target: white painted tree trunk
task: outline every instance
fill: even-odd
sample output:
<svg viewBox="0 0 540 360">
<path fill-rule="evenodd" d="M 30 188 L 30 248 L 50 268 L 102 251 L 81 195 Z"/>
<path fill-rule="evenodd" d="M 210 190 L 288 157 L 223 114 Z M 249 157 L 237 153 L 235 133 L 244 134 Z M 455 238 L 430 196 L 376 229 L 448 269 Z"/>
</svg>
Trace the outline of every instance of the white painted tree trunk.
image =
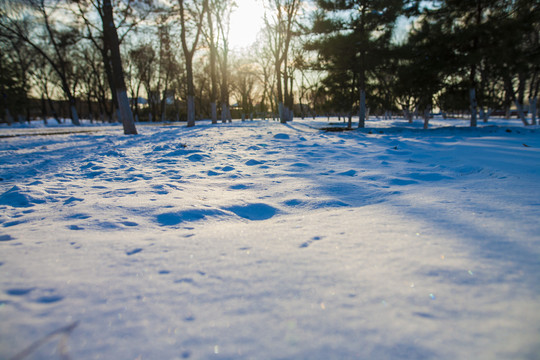
<svg viewBox="0 0 540 360">
<path fill-rule="evenodd" d="M 477 106 L 476 93 L 475 88 L 470 88 L 469 90 L 470 104 L 471 117 L 470 126 L 472 127 L 476 127 L 477 125 Z"/>
<path fill-rule="evenodd" d="M 190 95 L 188 95 L 187 100 L 187 127 L 190 127 L 195 126 L 195 101 L 194 96 Z"/>
<path fill-rule="evenodd" d="M 529 123 L 528 123 L 523 110 L 523 105 L 516 99 L 514 102 L 516 106 L 518 113 L 519 116 L 525 126 L 529 125 Z"/>
<path fill-rule="evenodd" d="M 488 122 L 490 116 L 491 116 L 492 111 L 493 110 L 488 108 L 488 110 L 484 112 L 483 117 L 483 122 L 486 123 Z"/>
<path fill-rule="evenodd" d="M 222 104 L 221 115 L 221 117 L 222 123 L 226 123 L 228 118 L 228 108 L 226 103 L 224 101 Z"/>
<path fill-rule="evenodd" d="M 216 102 L 212 102 L 211 105 L 211 116 L 212 124 L 217 124 L 217 106 Z"/>
<path fill-rule="evenodd" d="M 537 123 L 537 97 L 535 97 L 529 99 L 530 108 L 531 116 L 531 123 L 532 125 L 536 125 Z"/>
<path fill-rule="evenodd" d="M 6 118 L 8 125 L 12 125 L 13 121 L 13 118 L 8 108 L 5 109 Z"/>
<path fill-rule="evenodd" d="M 361 128 L 365 128 L 366 114 L 365 90 L 364 92 L 363 88 L 360 92 L 360 103 L 359 118 L 359 122 L 358 127 Z"/>
<path fill-rule="evenodd" d="M 430 117 L 431 108 L 428 104 L 424 110 L 424 123 L 423 127 L 424 129 L 428 129 L 429 125 L 429 121 Z"/>
<path fill-rule="evenodd" d="M 79 117 L 75 106 L 73 105 L 70 106 L 70 107 L 72 118 L 72 123 L 75 125 L 79 126 L 80 124 Z"/>
<path fill-rule="evenodd" d="M 285 108 L 282 102 L 280 101 L 278 104 L 279 118 L 281 123 L 285 123 L 287 122 Z"/>
<path fill-rule="evenodd" d="M 127 95 L 127 93 L 125 90 L 117 89 L 117 95 L 118 99 L 119 111 L 120 118 L 122 122 L 125 135 L 136 135 L 137 131 L 134 122 L 133 116 Z"/>
</svg>

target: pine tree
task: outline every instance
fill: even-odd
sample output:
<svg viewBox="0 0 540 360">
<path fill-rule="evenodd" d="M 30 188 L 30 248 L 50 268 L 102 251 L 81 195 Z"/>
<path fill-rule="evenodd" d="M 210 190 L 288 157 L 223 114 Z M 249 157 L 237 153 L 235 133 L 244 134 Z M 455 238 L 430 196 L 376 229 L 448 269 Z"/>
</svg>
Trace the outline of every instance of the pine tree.
<svg viewBox="0 0 540 360">
<path fill-rule="evenodd" d="M 359 0 L 345 1 L 317 0 L 319 11 L 316 15 L 312 30 L 318 38 L 307 45 L 308 49 L 318 51 L 320 60 L 328 74 L 329 78 L 339 75 L 348 74 L 351 80 L 347 83 L 357 88 L 356 98 L 359 103 L 359 127 L 365 127 L 366 111 L 366 90 L 380 59 L 380 53 L 389 46 L 397 18 L 403 11 L 405 0 Z"/>
</svg>

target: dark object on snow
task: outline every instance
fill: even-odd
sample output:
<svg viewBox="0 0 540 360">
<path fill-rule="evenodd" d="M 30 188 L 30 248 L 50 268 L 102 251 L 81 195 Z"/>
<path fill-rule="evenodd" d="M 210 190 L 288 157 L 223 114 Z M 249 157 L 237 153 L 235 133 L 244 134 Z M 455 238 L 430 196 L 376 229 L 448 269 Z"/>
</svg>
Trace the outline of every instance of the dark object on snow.
<svg viewBox="0 0 540 360">
<path fill-rule="evenodd" d="M 326 132 L 341 132 L 354 130 L 352 128 L 342 127 L 324 127 L 319 129 Z"/>
</svg>

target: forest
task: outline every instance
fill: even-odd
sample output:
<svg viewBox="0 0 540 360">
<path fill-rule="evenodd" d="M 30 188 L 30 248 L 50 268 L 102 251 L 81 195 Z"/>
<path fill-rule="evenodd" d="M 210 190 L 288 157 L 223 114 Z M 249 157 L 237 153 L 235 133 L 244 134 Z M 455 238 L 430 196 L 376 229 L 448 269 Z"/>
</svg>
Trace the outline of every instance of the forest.
<svg viewBox="0 0 540 360">
<path fill-rule="evenodd" d="M 413 116 L 423 116 L 427 125 L 431 114 L 438 111 L 444 116 L 465 116 L 473 127 L 492 116 L 518 116 L 525 125 L 536 124 L 537 103 L 540 81 L 540 4 L 529 0 L 316 0 L 260 0 L 259 5 L 265 9 L 264 24 L 253 45 L 242 49 L 232 48 L 230 39 L 231 17 L 238 5 L 232 0 L 2 0 L 0 10 L 0 122 L 6 122 L 71 118 L 74 125 L 80 124 L 80 119 L 122 123 L 126 134 L 137 133 L 135 123 L 141 121 L 185 121 L 192 127 L 198 119 L 226 122 L 233 118 L 274 117 L 284 123 L 296 116 L 335 115 L 348 119 L 351 127 L 353 116 L 358 118 L 358 127 L 363 127 L 368 116 L 398 114 L 412 121 Z"/>
</svg>

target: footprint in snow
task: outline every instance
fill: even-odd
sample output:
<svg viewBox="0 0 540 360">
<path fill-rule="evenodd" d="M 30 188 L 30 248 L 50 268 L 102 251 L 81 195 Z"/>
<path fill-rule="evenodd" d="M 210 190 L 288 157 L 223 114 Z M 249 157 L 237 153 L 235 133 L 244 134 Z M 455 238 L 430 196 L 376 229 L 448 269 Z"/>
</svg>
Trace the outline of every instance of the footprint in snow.
<svg viewBox="0 0 540 360">
<path fill-rule="evenodd" d="M 188 156 L 188 160 L 192 162 L 200 162 L 204 160 L 206 156 L 207 157 L 209 156 L 207 155 L 195 154 Z"/>
<path fill-rule="evenodd" d="M 344 176 L 350 176 L 352 177 L 356 175 L 357 173 L 357 171 L 350 169 L 352 170 L 350 170 L 343 172 L 337 174 L 337 175 Z"/>
<path fill-rule="evenodd" d="M 262 220 L 266 220 L 272 218 L 277 213 L 277 209 L 273 207 L 263 203 L 254 203 L 254 204 L 231 206 L 224 209 L 232 212 L 238 216 L 245 219 L 257 221 Z"/>
<path fill-rule="evenodd" d="M 141 252 L 144 250 L 141 248 L 137 248 L 129 251 L 126 251 L 126 255 L 130 256 Z"/>
<path fill-rule="evenodd" d="M 5 242 L 14 240 L 16 239 L 11 236 L 11 235 L 3 234 L 5 235 L 0 235 L 0 242 Z"/>
<path fill-rule="evenodd" d="M 15 221 L 11 221 L 3 223 L 3 227 L 10 227 L 22 224 L 26 222 L 27 221 L 21 220 L 13 220 Z"/>
<path fill-rule="evenodd" d="M 12 296 L 23 296 L 28 294 L 34 290 L 36 289 L 34 288 L 13 288 L 5 291 L 6 294 Z"/>
<path fill-rule="evenodd" d="M 81 198 L 71 197 L 69 198 L 68 199 L 64 201 L 64 205 L 66 205 L 76 202 L 81 202 L 85 200 Z"/>
<path fill-rule="evenodd" d="M 418 182 L 414 180 L 396 178 L 389 181 L 389 183 L 390 185 L 403 186 L 414 184 L 417 184 Z"/>
<path fill-rule="evenodd" d="M 242 184 L 236 184 L 238 185 L 233 185 L 229 187 L 229 189 L 236 190 L 242 190 L 247 189 L 251 187 L 250 185 Z"/>
<path fill-rule="evenodd" d="M 70 230 L 84 230 L 84 228 L 82 227 L 77 226 L 79 225 L 70 225 L 66 227 Z"/>
<path fill-rule="evenodd" d="M 260 161 L 252 159 L 251 159 L 246 162 L 245 161 L 245 165 L 249 166 L 253 166 L 263 164 L 264 162 L 265 161 Z"/>
<path fill-rule="evenodd" d="M 52 295 L 50 296 L 44 296 L 40 297 L 37 299 L 36 300 L 37 303 L 45 304 L 49 304 L 58 302 L 62 300 L 63 300 L 64 297 L 59 295 Z"/>
<path fill-rule="evenodd" d="M 322 237 L 318 236 L 316 236 L 311 239 L 303 243 L 298 247 L 301 248 L 306 248 L 310 246 L 314 241 L 318 241 L 322 239 Z"/>
<path fill-rule="evenodd" d="M 162 226 L 172 226 L 177 225 L 183 222 L 189 222 L 201 220 L 209 216 L 218 216 L 223 214 L 223 212 L 219 210 L 211 209 L 191 209 L 178 212 L 165 213 L 157 215 L 156 219 L 158 223 Z"/>
<path fill-rule="evenodd" d="M 289 165 L 294 168 L 307 168 L 312 167 L 308 164 L 304 163 L 296 163 Z"/>
</svg>

